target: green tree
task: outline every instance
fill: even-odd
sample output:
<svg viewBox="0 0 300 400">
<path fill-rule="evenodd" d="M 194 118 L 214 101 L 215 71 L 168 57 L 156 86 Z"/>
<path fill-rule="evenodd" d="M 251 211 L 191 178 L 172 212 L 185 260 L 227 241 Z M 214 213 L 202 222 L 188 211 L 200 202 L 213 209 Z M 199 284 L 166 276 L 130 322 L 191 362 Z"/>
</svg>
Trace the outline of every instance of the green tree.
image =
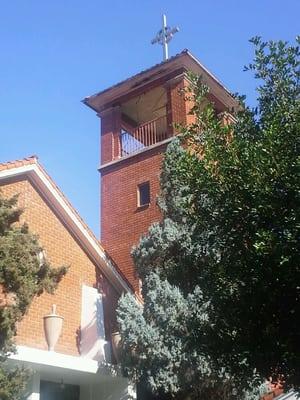
<svg viewBox="0 0 300 400">
<path fill-rule="evenodd" d="M 121 299 L 118 312 L 124 350 L 123 368 L 129 375 L 146 383 L 153 392 L 167 394 L 171 397 L 188 395 L 192 398 L 209 398 L 202 390 L 214 390 L 217 383 L 224 392 L 219 398 L 233 398 L 244 389 L 257 388 L 257 382 L 270 377 L 283 379 L 287 387 L 300 387 L 300 321 L 299 180 L 300 80 L 299 37 L 294 47 L 282 41 L 266 43 L 258 37 L 251 40 L 255 47 L 254 61 L 246 69 L 252 71 L 258 82 L 257 109 L 251 110 L 243 103 L 234 124 L 225 126 L 215 114 L 213 105 L 204 100 L 208 90 L 201 82 L 201 77 L 191 77 L 191 87 L 186 95 L 194 100 L 192 112 L 196 118 L 195 124 L 180 128 L 181 134 L 170 144 L 165 156 L 161 177 L 161 195 L 159 201 L 163 217 L 161 222 L 152 225 L 133 252 L 134 262 L 143 281 L 144 308 L 139 308 L 128 295 Z"/>
<path fill-rule="evenodd" d="M 45 290 L 52 293 L 62 277 L 67 272 L 67 267 L 52 268 L 44 258 L 40 256 L 42 253 L 42 249 L 38 243 L 38 238 L 29 232 L 27 225 L 19 223 L 19 218 L 22 212 L 17 206 L 17 196 L 7 199 L 0 196 L 0 400 L 17 400 L 21 398 L 21 394 L 26 385 L 27 378 L 29 374 L 25 369 L 21 368 L 8 369 L 5 363 L 9 354 L 14 352 L 14 337 L 16 333 L 16 325 L 21 319 L 26 312 L 30 304 L 34 297 L 39 295 Z"/>
</svg>

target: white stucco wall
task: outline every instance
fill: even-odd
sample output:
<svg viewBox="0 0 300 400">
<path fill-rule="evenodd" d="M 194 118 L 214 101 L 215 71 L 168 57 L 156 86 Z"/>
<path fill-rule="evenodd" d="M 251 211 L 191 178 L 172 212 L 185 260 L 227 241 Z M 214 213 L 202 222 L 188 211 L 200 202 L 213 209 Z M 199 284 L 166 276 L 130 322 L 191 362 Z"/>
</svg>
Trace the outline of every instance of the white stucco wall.
<svg viewBox="0 0 300 400">
<path fill-rule="evenodd" d="M 98 290 L 90 286 L 82 285 L 81 323 L 81 340 L 80 347 L 81 355 L 84 357 L 99 361 L 105 361 L 105 349 L 104 347 L 106 343 L 105 339 L 104 316 L 102 297 Z"/>
</svg>

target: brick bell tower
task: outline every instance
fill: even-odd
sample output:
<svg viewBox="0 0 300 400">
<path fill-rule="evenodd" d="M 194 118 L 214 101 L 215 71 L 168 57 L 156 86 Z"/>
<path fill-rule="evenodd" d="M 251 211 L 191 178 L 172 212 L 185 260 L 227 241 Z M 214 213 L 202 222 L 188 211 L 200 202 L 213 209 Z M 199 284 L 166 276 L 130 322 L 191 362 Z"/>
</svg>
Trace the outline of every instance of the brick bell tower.
<svg viewBox="0 0 300 400">
<path fill-rule="evenodd" d="M 85 104 L 94 110 L 101 119 L 101 162 L 99 170 L 101 174 L 101 242 L 137 292 L 139 284 L 130 254 L 132 246 L 138 242 L 141 235 L 147 231 L 150 224 L 160 219 L 160 213 L 156 201 L 159 190 L 159 176 L 164 151 L 176 133 L 174 129 L 174 123 L 191 123 L 191 117 L 188 113 L 191 105 L 186 102 L 181 92 L 188 83 L 187 72 L 192 71 L 200 76 L 210 89 L 210 99 L 214 103 L 217 113 L 231 112 L 238 104 L 218 80 L 188 51 L 185 50 L 179 54 L 159 64 L 83 100 Z"/>
</svg>

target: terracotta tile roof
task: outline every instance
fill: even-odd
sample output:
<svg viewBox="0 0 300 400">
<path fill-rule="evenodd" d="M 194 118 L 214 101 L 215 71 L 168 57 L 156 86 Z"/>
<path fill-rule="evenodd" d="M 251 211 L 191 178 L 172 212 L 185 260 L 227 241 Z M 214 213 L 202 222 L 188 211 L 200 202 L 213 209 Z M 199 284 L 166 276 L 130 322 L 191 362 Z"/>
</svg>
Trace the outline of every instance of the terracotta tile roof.
<svg viewBox="0 0 300 400">
<path fill-rule="evenodd" d="M 0 163 L 0 171 L 9 169 L 21 167 L 27 165 L 33 164 L 37 164 L 38 157 L 35 155 L 33 155 L 22 159 Z"/>
<path fill-rule="evenodd" d="M 98 245 L 107 258 L 109 262 L 126 283 L 132 290 L 134 293 L 134 290 L 131 284 L 123 273 L 120 269 L 113 261 L 107 252 L 103 247 L 98 239 L 90 229 L 78 212 L 72 205 L 62 191 L 56 184 L 43 167 L 38 160 L 38 156 L 34 155 L 21 159 L 0 163 L 0 171 L 23 167 L 29 165 L 36 165 L 51 185 L 59 194 L 67 205 L 70 210 L 74 213 L 87 232 L 94 240 Z"/>
</svg>

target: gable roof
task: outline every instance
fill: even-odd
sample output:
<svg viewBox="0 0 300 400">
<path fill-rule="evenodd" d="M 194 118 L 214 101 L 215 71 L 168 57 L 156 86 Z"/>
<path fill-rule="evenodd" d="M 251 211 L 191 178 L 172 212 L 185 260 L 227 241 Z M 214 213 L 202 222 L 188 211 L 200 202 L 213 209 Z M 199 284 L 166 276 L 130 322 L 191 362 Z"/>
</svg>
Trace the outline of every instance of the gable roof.
<svg viewBox="0 0 300 400">
<path fill-rule="evenodd" d="M 110 106 L 112 102 L 117 101 L 122 95 L 130 93 L 153 81 L 166 77 L 171 73 L 180 69 L 182 69 L 187 72 L 192 71 L 197 74 L 202 76 L 203 82 L 208 85 L 212 93 L 218 98 L 230 109 L 240 107 L 237 101 L 232 95 L 228 89 L 188 50 L 184 49 L 183 51 L 165 61 L 162 62 L 142 71 L 137 74 L 95 94 L 87 97 L 82 100 L 83 103 L 91 108 L 100 114 L 105 108 Z"/>
<path fill-rule="evenodd" d="M 36 187 L 40 190 L 43 195 L 50 203 L 58 217 L 64 222 L 67 228 L 78 241 L 83 249 L 113 285 L 119 293 L 126 292 L 133 292 L 133 288 L 121 271 L 113 262 L 99 241 L 65 196 L 38 161 L 37 155 L 30 157 L 4 163 L 0 163 L 0 186 L 4 184 L 11 179 L 15 177 L 26 177 Z"/>
</svg>

